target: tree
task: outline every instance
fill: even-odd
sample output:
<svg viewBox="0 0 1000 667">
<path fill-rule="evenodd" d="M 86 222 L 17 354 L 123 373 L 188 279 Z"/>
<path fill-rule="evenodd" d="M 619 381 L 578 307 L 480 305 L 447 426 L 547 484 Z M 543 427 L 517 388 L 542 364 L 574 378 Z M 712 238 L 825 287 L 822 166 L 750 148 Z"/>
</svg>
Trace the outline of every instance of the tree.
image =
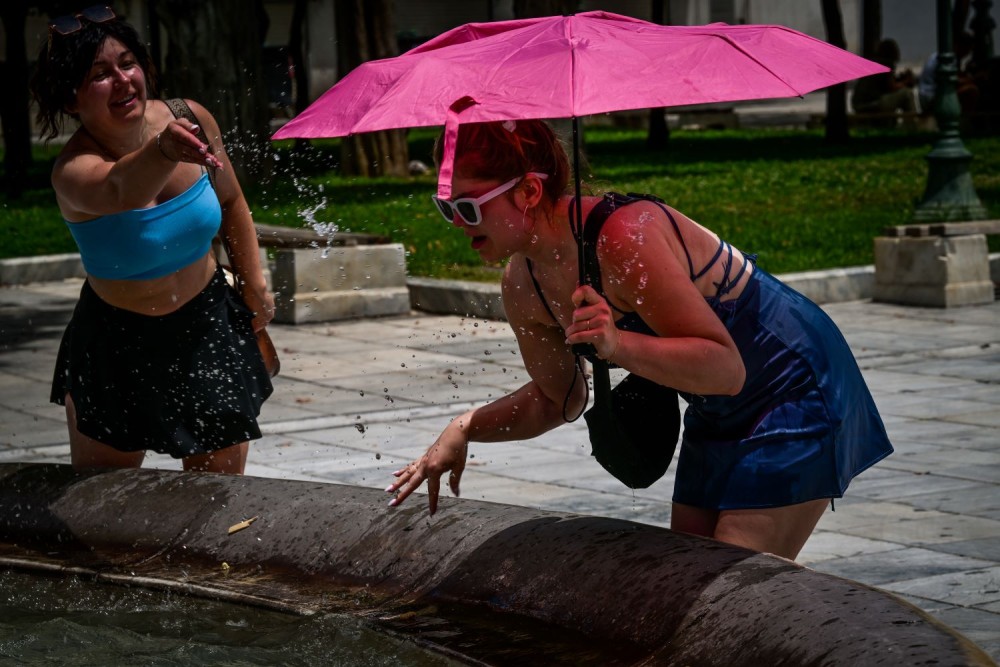
<svg viewBox="0 0 1000 667">
<path fill-rule="evenodd" d="M 149 0 L 167 35 L 167 46 L 162 83 L 164 97 L 184 97 L 198 101 L 213 113 L 226 136 L 226 145 L 238 177 L 245 183 L 270 177 L 272 164 L 269 137 L 269 110 L 261 53 L 267 18 L 261 0 L 248 3 L 244 0 Z"/>
<path fill-rule="evenodd" d="M 847 90 L 846 83 L 841 83 L 830 87 L 827 91 L 826 107 L 825 136 L 826 141 L 830 143 L 846 143 L 850 139 L 847 112 Z M 822 14 L 828 42 L 833 45 L 842 49 L 846 49 L 846 41 L 844 33 L 842 16 L 838 0 L 822 0 Z"/>
<path fill-rule="evenodd" d="M 661 107 L 649 109 L 649 130 L 647 138 L 647 146 L 654 150 L 664 150 L 668 147 L 670 134 L 666 118 L 666 108 Z M 652 0 L 652 22 L 662 25 L 670 24 L 669 9 L 669 3 L 665 0 Z"/>
<path fill-rule="evenodd" d="M 370 60 L 392 57 L 398 54 L 392 13 L 391 0 L 335 0 L 338 74 L 342 78 L 359 65 Z M 346 175 L 377 176 L 406 174 L 409 160 L 405 130 L 391 130 L 347 137 L 342 140 L 341 163 L 341 172 Z"/>
<path fill-rule="evenodd" d="M 0 64 L 0 86 L 6 93 L 0 97 L 0 119 L 4 140 L 4 166 L 5 186 L 10 196 L 17 196 L 23 189 L 28 169 L 32 162 L 31 145 L 31 126 L 29 112 L 28 64 L 25 33 L 28 8 L 25 2 L 5 2 L 0 7 L 0 15 L 5 33 L 6 51 L 4 60 Z"/>
<path fill-rule="evenodd" d="M 291 22 L 288 46 L 294 72 L 295 92 L 294 105 L 296 114 L 301 112 L 310 104 L 308 68 L 306 61 L 303 40 L 308 0 L 295 0 Z"/>
<path fill-rule="evenodd" d="M 578 11 L 579 4 L 578 0 L 514 0 L 513 7 L 514 15 L 519 18 L 533 18 L 549 16 L 570 15 Z"/>
<path fill-rule="evenodd" d="M 861 42 L 862 54 L 865 58 L 874 59 L 877 47 L 882 35 L 882 9 L 881 0 L 862 0 L 861 6 L 862 12 L 862 38 Z"/>
</svg>

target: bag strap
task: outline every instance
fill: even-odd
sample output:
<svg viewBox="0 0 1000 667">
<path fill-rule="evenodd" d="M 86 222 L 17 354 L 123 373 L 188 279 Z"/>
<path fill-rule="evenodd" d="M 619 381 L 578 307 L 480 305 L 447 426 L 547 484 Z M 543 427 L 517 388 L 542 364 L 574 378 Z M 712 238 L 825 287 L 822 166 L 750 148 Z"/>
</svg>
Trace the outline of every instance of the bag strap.
<svg viewBox="0 0 1000 667">
<path fill-rule="evenodd" d="M 171 98 L 164 101 L 173 114 L 175 118 L 183 118 L 198 126 L 197 138 L 207 145 L 211 146 L 203 127 L 186 101 L 181 98 Z M 227 262 L 231 263 L 231 255 L 228 241 L 220 226 L 217 238 L 225 253 Z M 216 186 L 216 171 L 214 167 L 206 167 L 212 189 L 217 191 Z M 218 247 L 215 246 L 216 261 L 221 264 Z"/>
<path fill-rule="evenodd" d="M 164 101 L 173 114 L 175 118 L 184 118 L 193 124 L 199 126 L 196 135 L 203 143 L 210 146 L 207 136 L 201 124 L 190 107 L 184 99 L 180 98 L 171 98 Z M 214 167 L 207 167 L 210 182 L 213 188 L 216 189 L 216 172 Z"/>
<path fill-rule="evenodd" d="M 639 200 L 646 200 L 662 205 L 664 201 L 653 195 L 630 193 L 623 195 L 619 193 L 610 192 L 605 194 L 601 201 L 592 208 L 584 224 L 584 229 L 582 237 L 583 248 L 585 284 L 592 287 L 603 296 L 600 265 L 598 261 L 596 249 L 598 237 L 605 222 L 616 209 Z"/>
</svg>

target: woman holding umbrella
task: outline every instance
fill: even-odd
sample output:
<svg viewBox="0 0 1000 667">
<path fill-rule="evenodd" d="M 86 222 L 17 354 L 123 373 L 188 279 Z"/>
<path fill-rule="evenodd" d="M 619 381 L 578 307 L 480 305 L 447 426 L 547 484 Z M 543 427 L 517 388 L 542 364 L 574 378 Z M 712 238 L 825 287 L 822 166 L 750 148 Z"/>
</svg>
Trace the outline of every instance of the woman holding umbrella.
<svg viewBox="0 0 1000 667">
<path fill-rule="evenodd" d="M 398 493 L 389 505 L 397 505 L 427 480 L 430 512 L 436 511 L 441 476 L 446 475 L 456 497 L 470 441 L 527 440 L 564 423 L 583 410 L 587 399 L 584 379 L 571 345 L 592 344 L 598 357 L 659 384 L 677 389 L 688 401 L 671 514 L 671 528 L 794 559 L 832 499 L 841 497 L 852 478 L 892 452 L 881 420 L 845 340 L 822 310 L 754 265 L 754 261 L 682 213 L 655 200 L 639 198 L 615 209 L 601 227 L 596 246 L 602 280 L 596 287 L 579 286 L 576 245 L 571 224 L 576 199 L 564 194 L 570 172 L 566 154 L 548 126 L 538 120 L 461 124 L 457 140 L 451 200 L 435 199 L 443 215 L 465 234 L 485 262 L 510 258 L 502 282 L 503 303 L 531 380 L 517 391 L 455 418 L 422 457 L 397 472 L 387 492 Z M 601 197 L 584 197 L 579 201 L 585 218 Z"/>
</svg>

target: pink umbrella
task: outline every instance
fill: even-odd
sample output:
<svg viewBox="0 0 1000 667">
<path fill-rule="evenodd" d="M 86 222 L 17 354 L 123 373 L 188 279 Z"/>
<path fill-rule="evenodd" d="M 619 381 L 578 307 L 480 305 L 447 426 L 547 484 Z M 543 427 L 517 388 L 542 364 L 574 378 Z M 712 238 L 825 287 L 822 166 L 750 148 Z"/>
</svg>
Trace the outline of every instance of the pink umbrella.
<svg viewBox="0 0 1000 667">
<path fill-rule="evenodd" d="M 438 197 L 450 198 L 457 123 L 536 118 L 572 118 L 577 198 L 580 194 L 577 117 L 620 110 L 796 96 L 845 81 L 889 70 L 884 67 L 809 36 L 781 26 L 744 25 L 666 26 L 595 10 L 575 15 L 463 25 L 395 58 L 364 62 L 273 135 L 274 139 L 331 137 L 398 128 L 445 125 L 445 149 L 438 182 Z M 577 205 L 576 236 L 582 226 Z"/>
<path fill-rule="evenodd" d="M 571 118 L 613 111 L 705 103 L 800 96 L 823 87 L 880 72 L 886 68 L 814 38 L 784 27 L 751 25 L 665 26 L 596 10 L 575 15 L 463 25 L 397 57 L 364 63 L 347 75 L 299 115 L 276 132 L 273 139 L 334 137 L 381 130 L 475 122 L 529 118 Z M 446 150 L 438 196 L 450 197 L 450 156 Z"/>
</svg>

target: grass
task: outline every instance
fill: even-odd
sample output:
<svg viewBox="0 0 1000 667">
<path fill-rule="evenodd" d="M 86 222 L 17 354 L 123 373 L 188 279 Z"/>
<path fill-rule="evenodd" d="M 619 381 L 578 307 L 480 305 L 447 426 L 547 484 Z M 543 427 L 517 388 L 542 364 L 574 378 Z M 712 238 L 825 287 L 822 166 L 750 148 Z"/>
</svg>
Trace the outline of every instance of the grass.
<svg viewBox="0 0 1000 667">
<path fill-rule="evenodd" d="M 645 131 L 587 126 L 586 143 L 590 169 L 583 175 L 591 194 L 610 190 L 654 193 L 747 252 L 758 253 L 760 266 L 775 273 L 872 264 L 872 240 L 886 226 L 908 223 L 928 178 L 926 158 L 935 135 L 882 131 L 856 135 L 845 148 L 825 145 L 820 131 L 777 130 L 673 131 L 668 152 L 654 152 L 645 147 Z M 332 224 L 342 231 L 381 233 L 404 245 L 411 275 L 496 281 L 498 267 L 484 267 L 462 235 L 442 221 L 429 200 L 436 186 L 433 174 L 407 178 L 345 178 L 337 175 L 338 141 L 315 142 L 308 150 L 296 152 L 289 143 L 278 144 L 274 178 L 244 186 L 257 222 L 295 226 L 316 222 Z M 16 198 L 0 194 L 0 228 L 5 230 L 0 258 L 76 251 L 73 242 L 60 217 L 48 183 L 48 169 L 58 147 L 36 148 L 36 161 L 26 189 Z M 965 137 L 963 141 L 975 157 L 972 164 L 973 184 L 992 217 L 1000 217 L 1000 137 Z M 417 129 L 410 134 L 411 158 L 428 162 L 435 132 Z M 1000 239 L 992 238 L 992 251 Z"/>
</svg>

